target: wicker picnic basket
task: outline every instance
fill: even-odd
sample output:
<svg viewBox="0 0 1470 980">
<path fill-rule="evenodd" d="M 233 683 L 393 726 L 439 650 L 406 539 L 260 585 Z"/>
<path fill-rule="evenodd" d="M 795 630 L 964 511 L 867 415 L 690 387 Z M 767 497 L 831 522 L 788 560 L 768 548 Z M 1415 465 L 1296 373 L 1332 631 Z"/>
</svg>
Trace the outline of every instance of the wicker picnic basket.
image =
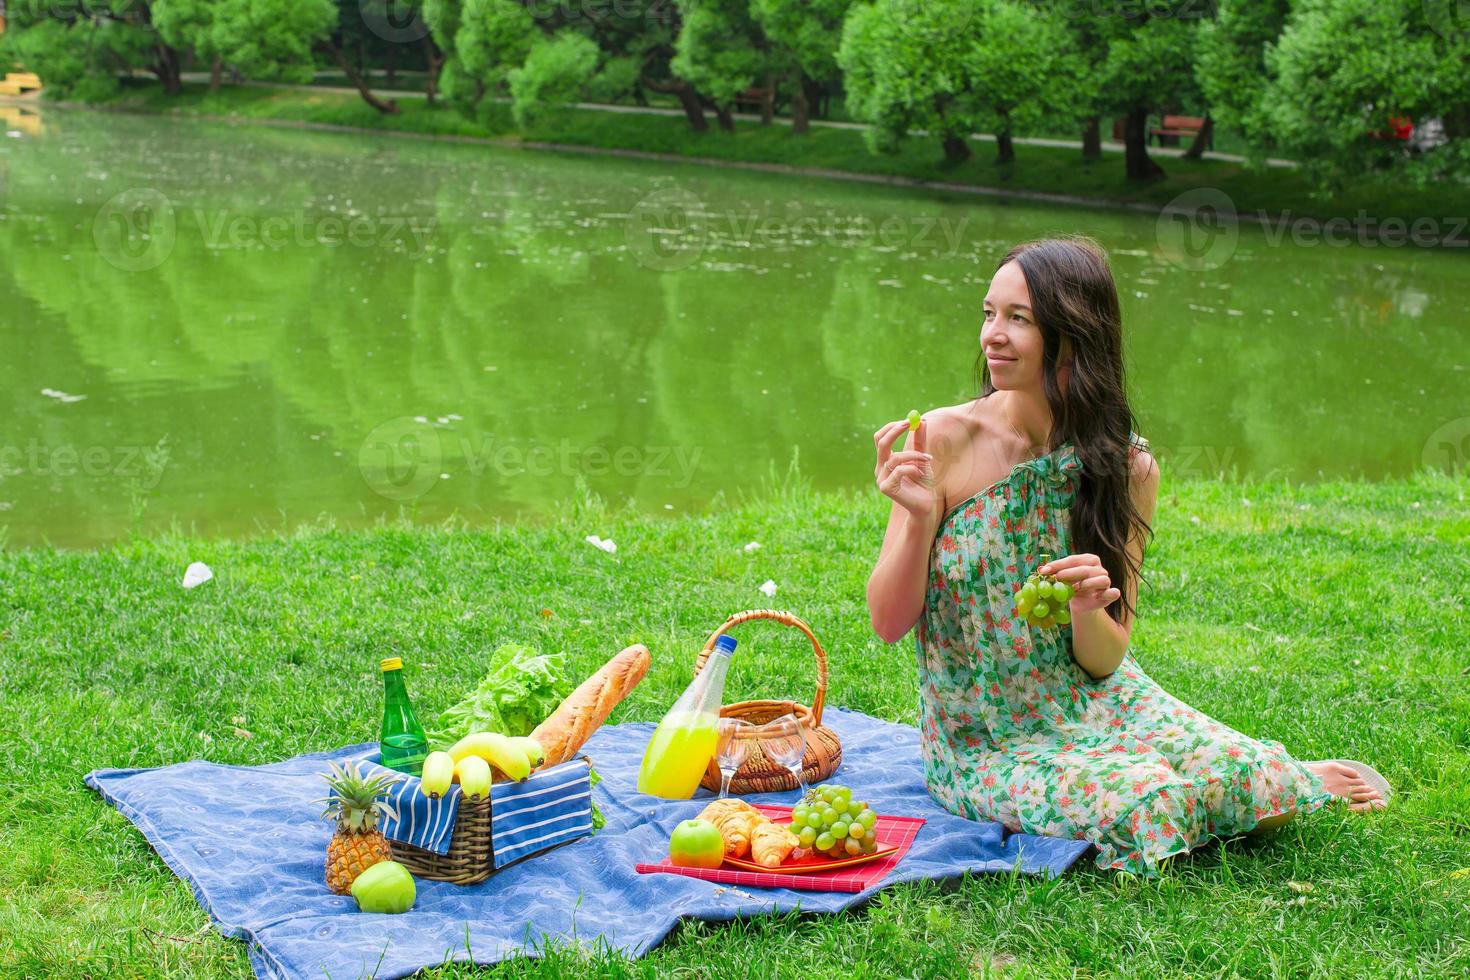
<svg viewBox="0 0 1470 980">
<path fill-rule="evenodd" d="M 402 864 L 415 876 L 462 885 L 477 884 L 510 865 L 571 842 L 570 838 L 550 847 L 533 851 L 515 860 L 497 866 L 492 840 L 493 814 L 492 796 L 474 799 L 464 796 L 460 798 L 449 849 L 444 855 L 396 840 L 389 841 L 394 860 Z M 577 784 L 586 783 L 590 792 L 590 782 L 585 778 Z"/>
<path fill-rule="evenodd" d="M 485 880 L 494 872 L 491 845 L 491 803 L 489 798 L 473 799 L 461 797 L 449 851 L 443 856 L 426 849 L 396 841 L 389 841 L 393 858 L 418 877 L 464 885 L 475 884 Z"/>
<path fill-rule="evenodd" d="M 530 783 L 573 760 L 588 762 L 588 772 L 570 788 L 575 791 L 585 784 L 590 797 L 590 761 L 578 751 L 615 708 L 645 676 L 650 664 L 649 650 L 639 643 L 623 649 L 575 689 L 547 719 L 531 733 L 547 753 L 545 763 L 530 775 Z M 496 781 L 488 798 L 473 800 L 461 796 L 447 854 L 439 855 L 430 850 L 390 839 L 393 856 L 416 876 L 464 885 L 479 883 L 503 868 L 562 844 L 550 845 L 498 864 L 492 842 L 492 803 L 501 791 L 503 802 L 516 791 L 503 789 L 505 783 Z M 501 858 L 527 845 L 512 845 L 504 849 Z M 502 832 L 508 826 L 502 820 Z M 545 804 L 539 799 L 537 809 Z"/>
<path fill-rule="evenodd" d="M 798 629 L 810 640 L 816 660 L 816 688 L 811 707 L 789 700 L 755 700 L 734 703 L 721 707 L 721 716 L 741 719 L 759 725 L 791 712 L 806 729 L 803 775 L 808 784 L 825 780 L 835 772 L 841 761 L 841 746 L 837 734 L 821 723 L 828 682 L 827 655 L 807 623 L 790 612 L 762 609 L 741 612 L 731 616 L 707 639 L 696 660 L 696 674 L 705 666 L 718 638 L 734 627 L 755 620 L 767 620 Z M 778 792 L 799 788 L 792 772 L 767 757 L 759 740 L 753 740 L 745 760 L 734 775 L 729 790 L 733 794 Z M 722 773 L 712 760 L 701 782 L 704 788 L 719 791 Z"/>
</svg>

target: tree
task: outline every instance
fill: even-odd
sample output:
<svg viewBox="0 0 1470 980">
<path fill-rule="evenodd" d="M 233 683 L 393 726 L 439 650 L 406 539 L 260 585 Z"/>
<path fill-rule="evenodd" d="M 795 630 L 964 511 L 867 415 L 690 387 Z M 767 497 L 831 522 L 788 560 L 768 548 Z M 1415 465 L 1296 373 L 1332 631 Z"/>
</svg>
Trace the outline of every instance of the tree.
<svg viewBox="0 0 1470 980">
<path fill-rule="evenodd" d="M 464 112 L 489 112 L 488 98 L 511 93 L 511 72 L 518 72 L 519 118 L 525 118 L 556 101 L 568 101 L 588 91 L 612 98 L 628 94 L 637 87 L 676 96 L 694 130 L 707 129 L 702 101 L 695 87 L 670 68 L 679 21 L 676 9 L 665 0 L 624 0 L 611 4 L 565 4 L 549 6 L 536 0 L 426 0 L 423 16 L 445 58 L 439 84 L 446 97 Z M 590 75 L 583 75 L 589 63 L 587 46 L 569 39 L 574 34 L 592 42 L 598 56 Z"/>
<path fill-rule="evenodd" d="M 1147 154 L 1149 114 L 1167 106 L 1175 106 L 1200 98 L 1193 77 L 1193 46 L 1201 9 L 1197 0 L 1151 0 L 1150 4 L 1125 13 L 1111 12 L 1093 15 L 1099 17 L 1099 35 L 1107 44 L 1107 54 L 1102 63 L 1098 87 L 1104 106 L 1125 115 L 1125 169 L 1129 180 L 1145 180 L 1163 176 L 1164 170 Z"/>
<path fill-rule="evenodd" d="M 1264 61 L 1268 78 L 1258 103 L 1261 125 L 1254 135 L 1259 149 L 1276 148 L 1298 160 L 1326 188 L 1348 177 L 1370 174 L 1399 175 L 1422 181 L 1448 177 L 1462 179 L 1470 172 L 1470 79 L 1464 68 L 1470 61 L 1470 33 L 1464 26 L 1435 18 L 1451 14 L 1444 4 L 1408 0 L 1298 0 L 1278 41 L 1267 50 Z M 1412 118 L 1419 138 L 1409 143 L 1387 137 L 1393 118 Z"/>
<path fill-rule="evenodd" d="M 814 95 L 836 88 L 841 84 L 841 72 L 836 59 L 844 20 L 852 4 L 852 0 L 751 0 L 752 10 L 766 37 L 786 55 L 787 71 L 786 79 L 791 91 L 792 130 L 798 134 L 807 133 Z"/>
<path fill-rule="evenodd" d="M 219 89 L 222 65 L 230 65 L 243 75 L 258 78 L 282 78 L 301 81 L 309 80 L 312 72 L 311 54 L 314 41 L 325 34 L 338 17 L 334 0 L 153 0 L 153 21 L 161 37 L 176 49 L 189 50 L 211 65 L 211 91 Z"/>
<path fill-rule="evenodd" d="M 1269 82 L 1264 52 L 1279 36 L 1286 22 L 1290 4 L 1289 0 L 1218 0 L 1216 18 L 1201 24 L 1197 41 L 1194 71 L 1213 119 L 1239 133 L 1254 147 L 1264 147 L 1269 139 L 1269 126 L 1261 114 L 1262 98 Z"/>
<path fill-rule="evenodd" d="M 671 63 L 672 70 L 709 96 L 714 103 L 721 128 L 731 132 L 734 128 L 731 108 L 736 98 L 759 79 L 768 79 L 786 66 L 774 52 L 751 11 L 749 0 L 677 0 L 682 22 L 675 44 L 676 53 Z"/>
<path fill-rule="evenodd" d="M 47 86 L 52 93 L 85 100 L 104 97 L 117 89 L 117 75 L 139 69 L 153 71 L 170 95 L 181 91 L 178 51 L 160 37 L 152 22 L 152 7 L 144 0 L 106 0 L 76 5 L 51 3 L 46 0 L 12 0 L 7 6 L 7 31 L 3 38 L 14 59 L 45 76 Z"/>
<path fill-rule="evenodd" d="M 507 75 L 512 101 L 512 110 L 517 123 L 524 128 L 528 127 L 546 107 L 576 101 L 596 71 L 599 57 L 598 47 L 592 40 L 571 30 L 564 30 L 549 38 L 539 38 L 532 46 L 521 66 L 510 70 Z"/>
<path fill-rule="evenodd" d="M 1035 124 L 1043 109 L 1074 115 L 1065 80 L 1076 73 L 1060 23 L 1012 0 L 939 0 L 916 7 L 906 0 L 880 0 L 854 7 L 847 20 L 837 58 L 844 71 L 850 111 L 871 125 L 867 132 L 870 148 L 887 149 L 916 128 L 940 137 L 947 161 L 955 165 L 971 156 L 967 137 L 979 128 L 996 133 L 999 162 L 1011 161 L 1013 129 Z"/>
</svg>

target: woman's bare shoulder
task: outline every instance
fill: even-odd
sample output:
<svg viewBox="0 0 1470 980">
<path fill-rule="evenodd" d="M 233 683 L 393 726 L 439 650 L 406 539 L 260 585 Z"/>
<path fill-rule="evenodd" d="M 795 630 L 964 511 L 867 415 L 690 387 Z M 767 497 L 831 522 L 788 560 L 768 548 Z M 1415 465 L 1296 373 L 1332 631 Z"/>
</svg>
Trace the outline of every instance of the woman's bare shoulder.
<svg viewBox="0 0 1470 980">
<path fill-rule="evenodd" d="M 937 436 L 972 436 L 983 427 L 981 404 L 981 399 L 976 398 L 959 404 L 934 408 L 923 413 L 924 422 L 929 426 L 928 433 Z"/>
</svg>

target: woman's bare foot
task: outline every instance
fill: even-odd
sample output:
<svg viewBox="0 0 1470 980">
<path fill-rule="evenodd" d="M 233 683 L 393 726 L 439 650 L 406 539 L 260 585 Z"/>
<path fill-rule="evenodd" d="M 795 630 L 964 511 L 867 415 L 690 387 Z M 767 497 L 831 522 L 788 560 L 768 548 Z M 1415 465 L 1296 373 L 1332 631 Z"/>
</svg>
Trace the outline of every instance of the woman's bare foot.
<svg viewBox="0 0 1470 980">
<path fill-rule="evenodd" d="M 1353 767 L 1336 762 L 1307 763 L 1307 768 L 1321 777 L 1327 791 L 1349 802 L 1349 810 L 1364 811 L 1372 809 L 1381 809 L 1387 806 L 1387 802 L 1379 791 L 1368 784 Z"/>
</svg>

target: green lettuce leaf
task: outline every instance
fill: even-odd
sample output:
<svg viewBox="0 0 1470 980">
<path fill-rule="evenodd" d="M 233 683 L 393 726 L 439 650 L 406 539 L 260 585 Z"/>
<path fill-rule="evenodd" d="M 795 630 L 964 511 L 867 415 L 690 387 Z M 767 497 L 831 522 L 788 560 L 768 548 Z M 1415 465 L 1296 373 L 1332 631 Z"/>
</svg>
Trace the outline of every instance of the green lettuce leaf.
<svg viewBox="0 0 1470 980">
<path fill-rule="evenodd" d="M 572 689 L 567 677 L 567 659 L 565 653 L 540 654 L 535 648 L 521 644 L 505 644 L 496 649 L 490 658 L 489 669 L 474 691 L 441 714 L 427 735 L 433 748 L 447 748 L 464 736 L 476 731 L 494 731 L 510 736 L 527 736 L 557 708 Z"/>
</svg>

